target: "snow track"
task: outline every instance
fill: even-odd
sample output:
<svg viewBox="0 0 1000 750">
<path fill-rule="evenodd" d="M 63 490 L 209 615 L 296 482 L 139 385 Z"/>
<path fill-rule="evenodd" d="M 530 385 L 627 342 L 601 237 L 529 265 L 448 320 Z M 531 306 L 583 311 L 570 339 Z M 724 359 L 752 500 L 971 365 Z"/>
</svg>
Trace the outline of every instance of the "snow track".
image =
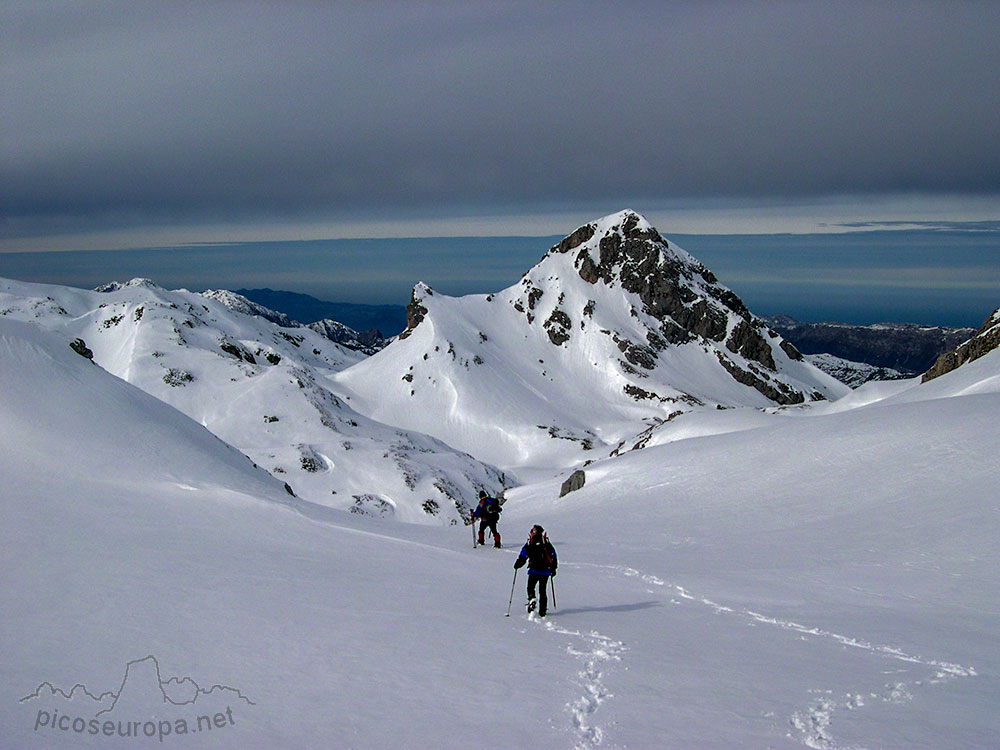
<svg viewBox="0 0 1000 750">
<path fill-rule="evenodd" d="M 751 624 L 767 625 L 797 634 L 799 638 L 814 638 L 826 640 L 845 648 L 859 649 L 873 656 L 897 660 L 929 669 L 929 676 L 908 682 L 893 680 L 884 684 L 880 690 L 852 690 L 835 699 L 833 690 L 815 689 L 809 692 L 815 696 L 804 710 L 796 711 L 788 720 L 797 738 L 807 747 L 828 750 L 839 747 L 830 731 L 834 713 L 845 710 L 852 711 L 880 703 L 902 704 L 913 700 L 913 690 L 932 685 L 940 685 L 960 678 L 978 676 L 973 667 L 911 654 L 902 649 L 763 614 L 752 609 L 731 607 L 692 593 L 685 587 L 627 566 L 578 563 L 582 567 L 594 567 L 619 573 L 627 578 L 636 579 L 647 586 L 674 592 L 669 601 L 674 604 L 691 603 L 710 608 L 714 614 L 740 618 Z M 584 741 L 576 747 L 588 748 L 601 742 L 601 729 L 588 727 L 583 720 L 587 717 L 585 711 L 577 723 Z M 597 659 L 591 659 L 584 673 L 597 675 L 589 682 L 598 697 L 594 702 L 593 711 L 602 702 L 600 672 L 596 670 Z M 624 645 L 614 641 L 618 649 L 610 653 L 617 659 Z M 590 638 L 609 640 L 595 633 Z M 572 632 L 580 638 L 589 637 L 580 633 Z M 647 588 L 648 593 L 655 593 L 655 589 Z M 584 700 L 580 706 L 590 705 Z"/>
<path fill-rule="evenodd" d="M 566 709 L 570 715 L 571 729 L 575 739 L 574 750 L 590 750 L 602 744 L 604 739 L 604 729 L 595 720 L 595 715 L 603 703 L 614 696 L 604 683 L 605 672 L 610 665 L 620 661 L 627 648 L 623 642 L 594 631 L 584 632 L 559 626 L 551 619 L 541 619 L 533 613 L 527 618 L 542 625 L 548 632 L 569 638 L 570 642 L 565 648 L 566 652 L 582 663 L 582 668 L 571 678 L 583 689 L 580 696 L 566 704 Z"/>
</svg>

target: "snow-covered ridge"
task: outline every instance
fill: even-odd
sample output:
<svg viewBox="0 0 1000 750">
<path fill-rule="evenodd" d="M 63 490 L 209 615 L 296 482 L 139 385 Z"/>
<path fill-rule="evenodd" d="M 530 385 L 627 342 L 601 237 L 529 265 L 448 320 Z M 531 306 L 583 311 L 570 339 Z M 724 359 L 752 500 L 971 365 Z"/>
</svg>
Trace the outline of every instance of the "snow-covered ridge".
<svg viewBox="0 0 1000 750">
<path fill-rule="evenodd" d="M 206 298 L 217 300 L 229 309 L 246 315 L 257 316 L 270 321 L 282 327 L 296 327 L 298 324 L 283 313 L 272 310 L 262 305 L 255 303 L 243 296 L 228 290 L 207 290 L 201 293 Z"/>
<path fill-rule="evenodd" d="M 499 471 L 426 435 L 387 426 L 358 413 L 330 384 L 332 374 L 365 358 L 366 354 L 341 346 L 311 328 L 285 328 L 266 319 L 255 306 L 243 306 L 238 295 L 215 292 L 205 296 L 183 290 L 167 291 L 146 280 L 110 285 L 97 292 L 0 280 L 0 316 L 32 322 L 63 335 L 68 343 L 79 338 L 100 366 L 182 411 L 292 487 L 297 495 L 323 505 L 416 523 L 457 523 L 465 520 L 480 488 L 499 493 L 504 483 Z"/>
<path fill-rule="evenodd" d="M 323 319 L 304 326 L 286 315 L 254 302 L 239 294 L 228 290 L 208 290 L 200 294 L 205 297 L 217 300 L 232 311 L 265 319 L 285 328 L 307 328 L 315 331 L 331 341 L 346 349 L 368 355 L 375 353 L 388 343 L 373 332 L 361 333 L 335 320 Z"/>
</svg>

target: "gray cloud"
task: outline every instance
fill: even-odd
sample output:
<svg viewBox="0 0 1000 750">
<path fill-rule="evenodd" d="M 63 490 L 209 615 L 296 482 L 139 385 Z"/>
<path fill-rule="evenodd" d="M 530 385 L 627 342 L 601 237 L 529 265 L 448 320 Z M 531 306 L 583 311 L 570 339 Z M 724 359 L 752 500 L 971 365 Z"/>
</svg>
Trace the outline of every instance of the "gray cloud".
<svg viewBox="0 0 1000 750">
<path fill-rule="evenodd" d="M 1000 69 L 1000 5 L 974 2 L 812 3 L 808 2 L 508 3 L 496 7 L 465 3 L 159 2 L 51 3 L 32 1 L 3 5 L 0 69 L 0 232 L 9 237 L 88 219 L 100 224 L 331 216 L 562 204 L 711 197 L 901 192 L 1000 193 L 1000 105 L 995 72 Z"/>
</svg>

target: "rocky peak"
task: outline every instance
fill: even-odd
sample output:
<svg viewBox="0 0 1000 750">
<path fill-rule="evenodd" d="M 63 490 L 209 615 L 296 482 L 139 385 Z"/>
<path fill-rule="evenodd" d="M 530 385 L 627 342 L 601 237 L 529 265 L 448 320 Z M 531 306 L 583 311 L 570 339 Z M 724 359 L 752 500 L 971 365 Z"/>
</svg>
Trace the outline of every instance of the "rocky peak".
<svg viewBox="0 0 1000 750">
<path fill-rule="evenodd" d="M 406 329 L 398 335 L 398 339 L 404 339 L 410 336 L 412 332 L 428 313 L 427 308 L 422 304 L 426 297 L 433 296 L 433 290 L 422 282 L 418 282 L 414 287 L 411 293 L 411 299 L 406 308 Z"/>
<path fill-rule="evenodd" d="M 749 311 L 737 295 L 719 283 L 713 273 L 686 252 L 671 246 L 645 218 L 631 210 L 626 210 L 580 227 L 551 249 L 549 255 L 575 253 L 573 264 L 582 279 L 589 283 L 616 286 L 637 295 L 644 305 L 644 311 L 659 322 L 659 334 L 668 343 L 682 344 L 701 338 L 724 344 L 730 351 L 771 369 L 775 366 L 770 344 L 764 337 L 765 328 Z M 784 351 L 795 360 L 802 356 L 788 342 L 782 342 Z"/>
</svg>

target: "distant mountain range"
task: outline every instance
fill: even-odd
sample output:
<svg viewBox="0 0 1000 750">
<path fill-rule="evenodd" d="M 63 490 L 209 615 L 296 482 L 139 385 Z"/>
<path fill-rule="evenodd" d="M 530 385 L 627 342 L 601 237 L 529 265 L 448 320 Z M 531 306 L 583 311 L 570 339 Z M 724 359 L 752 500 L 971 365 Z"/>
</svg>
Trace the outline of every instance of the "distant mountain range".
<svg viewBox="0 0 1000 750">
<path fill-rule="evenodd" d="M 353 410 L 350 400 L 330 390 L 331 374 L 368 358 L 372 351 L 357 345 L 354 332 L 330 321 L 316 328 L 302 326 L 288 327 L 286 318 L 228 291 L 167 291 L 144 279 L 110 283 L 92 291 L 0 279 L 0 320 L 22 321 L 58 334 L 73 351 L 182 412 L 265 469 L 302 499 L 355 513 L 421 523 L 458 523 L 465 520 L 481 489 L 497 494 L 504 486 L 500 472 L 432 438 L 376 422 Z"/>
<path fill-rule="evenodd" d="M 325 320 L 337 321 L 358 332 L 365 333 L 377 330 L 380 338 L 390 338 L 401 332 L 406 326 L 405 306 L 399 305 L 375 305 L 329 302 L 305 294 L 264 288 L 260 289 L 238 289 L 236 293 L 257 304 L 274 311 L 279 311 L 293 321 L 306 325 Z"/>
<path fill-rule="evenodd" d="M 898 371 L 902 377 L 910 377 L 924 372 L 943 354 L 952 350 L 975 334 L 975 328 L 954 328 L 903 323 L 882 323 L 865 326 L 831 322 L 811 323 L 798 321 L 786 315 L 762 317 L 767 326 L 791 342 L 805 355 L 828 354 L 840 359 Z"/>
</svg>

